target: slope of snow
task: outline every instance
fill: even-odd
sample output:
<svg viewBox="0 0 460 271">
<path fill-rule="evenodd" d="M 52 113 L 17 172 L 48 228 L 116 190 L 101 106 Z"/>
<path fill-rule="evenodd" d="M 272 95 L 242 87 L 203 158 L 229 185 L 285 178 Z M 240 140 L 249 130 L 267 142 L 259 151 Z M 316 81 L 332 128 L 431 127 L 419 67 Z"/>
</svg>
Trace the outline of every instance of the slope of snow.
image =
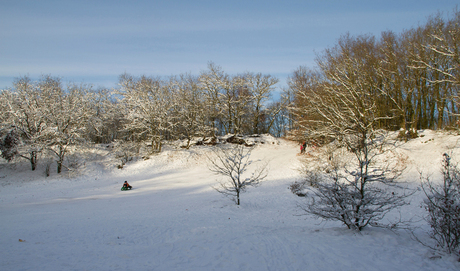
<svg viewBox="0 0 460 271">
<path fill-rule="evenodd" d="M 93 154 L 94 161 L 86 164 L 81 174 L 44 177 L 42 168 L 32 173 L 24 163 L 16 166 L 0 164 L 0 255 L 0 270 L 335 270 L 459 270 L 460 265 L 452 256 L 433 257 L 428 248 L 415 241 L 404 231 L 393 232 L 369 227 L 361 233 L 351 232 L 337 222 L 323 222 L 302 214 L 296 206 L 303 201 L 291 193 L 287 186 L 301 178 L 298 169 L 301 165 L 298 144 L 280 139 L 257 145 L 252 154 L 252 160 L 269 161 L 269 176 L 259 187 L 248 189 L 241 197 L 241 205 L 237 206 L 212 188 L 219 176 L 211 174 L 207 168 L 205 154 L 210 147 L 196 146 L 188 150 L 169 148 L 147 160 L 129 163 L 120 171 L 101 154 Z M 408 169 L 403 178 L 417 184 L 420 170 L 433 173 L 433 179 L 439 171 L 443 152 L 450 152 L 454 158 L 460 158 L 457 141 L 460 137 L 448 134 L 425 131 L 421 137 L 400 146 L 400 151 L 408 156 Z M 417 205 L 422 195 L 417 193 L 413 204 L 403 210 L 403 215 L 422 216 L 424 211 Z M 126 180 L 135 188 L 130 191 L 120 191 L 121 183 Z M 415 221 L 422 230 L 429 230 L 423 221 Z"/>
</svg>

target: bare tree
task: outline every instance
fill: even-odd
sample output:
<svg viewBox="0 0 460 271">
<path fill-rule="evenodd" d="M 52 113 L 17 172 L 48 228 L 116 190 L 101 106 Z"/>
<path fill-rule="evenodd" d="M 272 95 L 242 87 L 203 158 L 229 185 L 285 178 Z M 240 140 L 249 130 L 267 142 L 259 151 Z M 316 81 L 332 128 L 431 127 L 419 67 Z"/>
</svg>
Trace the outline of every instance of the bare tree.
<svg viewBox="0 0 460 271">
<path fill-rule="evenodd" d="M 243 145 L 235 145 L 229 148 L 220 148 L 215 150 L 214 157 L 208 157 L 209 163 L 209 169 L 216 174 L 224 177 L 225 179 L 221 181 L 219 185 L 214 188 L 220 193 L 232 197 L 236 204 L 240 206 L 240 194 L 245 191 L 248 186 L 257 186 L 267 175 L 267 165 L 265 164 L 250 173 L 248 171 L 253 162 L 250 158 L 252 149 Z"/>
<path fill-rule="evenodd" d="M 395 227 L 400 221 L 391 225 L 381 222 L 386 214 L 395 209 L 408 204 L 407 199 L 412 193 L 404 191 L 395 181 L 404 168 L 400 159 L 392 158 L 393 162 L 385 165 L 383 161 L 387 161 L 388 156 L 375 163 L 375 159 L 358 163 L 370 163 L 366 165 L 357 165 L 355 161 L 346 160 L 350 153 L 335 149 L 326 159 L 321 159 L 321 167 L 305 169 L 305 179 L 303 183 L 295 183 L 290 187 L 293 192 L 306 198 L 306 203 L 300 205 L 301 209 L 307 213 L 325 220 L 331 220 L 340 221 L 350 229 L 359 231 L 369 225 L 374 226 Z M 345 152 L 341 156 L 340 152 Z"/>
<path fill-rule="evenodd" d="M 393 209 L 405 204 L 404 199 L 409 195 L 403 192 L 399 196 L 396 190 L 389 190 L 397 187 L 395 182 L 402 169 L 378 160 L 391 149 L 387 148 L 388 138 L 388 133 L 377 128 L 380 121 L 389 117 L 376 115 L 379 97 L 384 95 L 379 87 L 379 80 L 375 73 L 375 66 L 377 62 L 372 51 L 374 39 L 366 37 L 362 37 L 355 39 L 345 36 L 340 41 L 339 46 L 326 50 L 325 54 L 317 60 L 323 76 L 314 76 L 307 78 L 313 82 L 307 81 L 305 85 L 311 87 L 302 91 L 297 91 L 296 95 L 303 97 L 303 106 L 296 113 L 304 116 L 304 127 L 311 123 L 311 128 L 307 130 L 307 135 L 313 138 L 320 137 L 327 138 L 334 143 L 337 151 L 347 152 L 352 157 L 350 161 L 337 161 L 332 155 L 322 162 L 329 165 L 328 169 L 319 175 L 319 179 L 314 181 L 318 186 L 307 198 L 308 202 L 304 208 L 306 212 L 322 218 L 341 221 L 349 228 L 359 230 L 382 219 L 385 214 Z"/>
<path fill-rule="evenodd" d="M 290 120 L 289 127 L 290 134 L 297 133 L 295 137 L 299 140 L 303 140 L 310 130 L 314 130 L 318 127 L 321 126 L 322 114 L 318 112 L 315 108 L 311 106 L 314 97 L 321 97 L 323 92 L 322 87 L 322 76 L 319 71 L 306 68 L 307 67 L 299 67 L 293 74 L 288 82 L 289 84 L 289 88 L 284 90 L 284 95 L 286 102 Z M 301 134 L 302 138 L 297 138 Z"/>
<path fill-rule="evenodd" d="M 275 85 L 278 83 L 278 79 L 269 75 L 255 74 L 248 72 L 236 75 L 229 75 L 223 71 L 221 67 L 211 63 L 208 66 L 208 71 L 202 73 L 199 78 L 200 86 L 204 93 L 206 98 L 206 111 L 216 132 L 221 133 L 253 133 L 268 132 L 273 124 L 273 120 L 282 108 L 272 108 L 269 112 L 265 106 L 270 97 Z M 265 120 L 270 117 L 272 120 Z"/>
<path fill-rule="evenodd" d="M 260 73 L 254 74 L 250 74 L 248 75 L 251 88 L 252 97 L 251 102 L 252 107 L 251 111 L 252 119 L 252 125 L 251 129 L 253 134 L 256 134 L 268 132 L 271 128 L 274 122 L 282 107 L 274 103 L 268 109 L 266 106 L 267 101 L 269 101 L 271 94 L 279 80 L 275 78 L 270 75 L 263 75 Z M 264 128 L 264 118 L 269 114 L 271 118 L 267 125 Z"/>
<path fill-rule="evenodd" d="M 378 46 L 382 60 L 379 66 L 379 73 L 382 78 L 381 88 L 383 89 L 385 94 L 383 98 L 383 102 L 379 103 L 379 115 L 393 115 L 393 119 L 382 120 L 382 126 L 386 129 L 395 129 L 402 128 L 405 135 L 405 141 L 409 140 L 414 133 L 417 124 L 415 118 L 414 106 L 413 102 L 416 90 L 414 76 L 412 76 L 414 71 L 408 67 L 409 57 L 408 53 L 411 49 L 409 39 L 410 35 L 407 31 L 402 38 L 398 38 L 393 32 L 382 32 L 382 37 Z"/>
<path fill-rule="evenodd" d="M 290 119 L 285 100 L 282 102 L 275 102 L 271 103 L 267 106 L 267 110 L 269 117 L 270 124 L 266 127 L 268 132 L 276 137 L 286 136 L 289 129 L 289 125 Z"/>
</svg>

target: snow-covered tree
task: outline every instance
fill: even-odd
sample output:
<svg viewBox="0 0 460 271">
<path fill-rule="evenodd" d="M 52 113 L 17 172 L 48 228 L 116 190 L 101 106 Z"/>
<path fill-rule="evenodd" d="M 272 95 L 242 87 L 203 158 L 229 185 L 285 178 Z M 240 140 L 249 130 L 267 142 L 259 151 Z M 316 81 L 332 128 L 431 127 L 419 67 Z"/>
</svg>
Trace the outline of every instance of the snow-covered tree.
<svg viewBox="0 0 460 271">
<path fill-rule="evenodd" d="M 394 157 L 385 156 L 377 162 L 373 159 L 366 161 L 348 160 L 350 156 L 354 154 L 344 150 L 332 148 L 326 157 L 314 161 L 314 165 L 307 163 L 304 169 L 305 178 L 303 182 L 297 182 L 291 188 L 298 195 L 305 196 L 306 202 L 300 205 L 301 209 L 307 213 L 322 219 L 340 221 L 350 229 L 359 231 L 369 225 L 374 226 L 394 226 L 398 223 L 382 223 L 384 216 L 389 212 L 406 204 L 411 192 L 405 192 L 395 181 L 403 169 L 401 160 Z M 388 159 L 393 161 L 387 164 Z"/>
<path fill-rule="evenodd" d="M 453 254 L 460 256 L 460 172 L 455 164 L 451 161 L 451 157 L 446 152 L 443 156 L 442 167 L 442 183 L 436 184 L 428 178 L 425 178 L 422 187 L 426 197 L 423 204 L 428 213 L 425 219 L 431 227 L 431 231 L 429 235 L 436 243 L 435 249 L 440 249 Z"/>
<path fill-rule="evenodd" d="M 33 82 L 27 77 L 17 79 L 14 83 L 14 88 L 6 91 L 2 93 L 4 104 L 4 111 L 7 116 L 2 122 L 3 129 L 12 129 L 19 134 L 21 140 L 18 146 L 18 155 L 29 160 L 34 171 L 37 165 L 38 155 L 45 149 L 52 151 L 57 157 L 57 170 L 59 174 L 62 168 L 62 164 L 68 147 L 85 136 L 85 129 L 88 121 L 93 114 L 92 108 L 88 106 L 91 100 L 89 87 L 84 85 L 70 85 L 66 90 L 62 85 L 60 79 L 49 76 L 43 76 L 39 81 Z"/>
<path fill-rule="evenodd" d="M 90 102 L 89 106 L 94 113 L 87 124 L 87 133 L 85 137 L 91 142 L 98 143 L 109 143 L 119 139 L 123 139 L 124 135 L 122 131 L 125 121 L 125 117 L 127 114 L 124 106 L 116 101 L 109 90 L 102 88 L 103 89 L 98 89 L 93 92 L 93 98 Z"/>
<path fill-rule="evenodd" d="M 29 77 L 23 77 L 16 80 L 13 84 L 14 88 L 10 90 L 5 90 L 2 95 L 2 103 L 4 107 L 3 113 L 5 117 L 2 121 L 3 129 L 13 131 L 21 139 L 17 147 L 17 155 L 30 161 L 32 170 L 36 170 L 39 155 L 45 147 L 44 131 L 47 127 L 45 115 L 42 108 L 46 107 L 43 101 L 45 95 L 36 83 L 31 81 Z"/>
<path fill-rule="evenodd" d="M 46 144 L 49 150 L 57 156 L 57 172 L 61 173 L 62 168 L 65 156 L 69 151 L 69 147 L 83 140 L 86 133 L 87 123 L 94 114 L 91 107 L 89 106 L 92 99 L 91 93 L 88 91 L 90 87 L 83 85 L 70 85 L 66 90 L 62 85 L 60 79 L 47 76 L 37 83 L 41 91 L 43 106 L 41 110 L 46 120 L 46 128 L 43 132 Z"/>
<path fill-rule="evenodd" d="M 240 205 L 240 194 L 246 190 L 249 186 L 257 186 L 267 175 L 267 165 L 265 164 L 249 173 L 249 167 L 255 162 L 250 159 L 252 148 L 241 145 L 235 145 L 227 148 L 219 148 L 214 151 L 214 156 L 208 157 L 209 165 L 209 169 L 215 174 L 223 176 L 225 180 L 220 180 L 219 185 L 215 188 L 218 192 L 230 197 L 234 200 L 237 205 Z"/>
<path fill-rule="evenodd" d="M 250 104 L 252 101 L 251 83 L 248 74 L 242 74 L 230 77 L 222 91 L 222 105 L 224 108 L 224 118 L 226 125 L 226 133 L 239 134 L 247 133 L 250 129 L 251 122 L 250 122 L 251 108 Z"/>
<path fill-rule="evenodd" d="M 177 125 L 174 132 L 175 136 L 183 138 L 184 137 L 188 140 L 187 149 L 190 145 L 191 138 L 195 136 L 204 138 L 213 134 L 212 128 L 209 124 L 208 117 L 206 114 L 206 107 L 204 91 L 199 86 L 198 78 L 188 74 L 184 74 L 177 78 L 175 77 L 171 78 L 170 83 L 176 88 L 175 97 L 177 107 L 176 111 L 178 115 L 177 118 Z"/>
<path fill-rule="evenodd" d="M 143 76 L 136 78 L 127 74 L 123 74 L 120 78 L 119 82 L 120 88 L 116 93 L 122 96 L 120 103 L 127 108 L 127 112 L 125 128 L 130 133 L 138 140 L 150 140 L 152 144 L 152 151 L 157 152 L 161 151 L 161 143 L 165 136 L 170 135 L 176 125 L 177 112 L 174 111 L 178 108 L 177 103 L 174 99 L 174 92 L 175 88 L 172 85 L 164 83 L 161 79 Z"/>
<path fill-rule="evenodd" d="M 6 124 L 8 119 L 9 119 L 9 115 L 8 111 L 9 111 L 8 107 L 7 102 L 10 98 L 9 96 L 10 96 L 11 91 L 6 89 L 4 90 L 0 90 L 0 125 L 3 126 Z"/>
<path fill-rule="evenodd" d="M 199 87 L 203 90 L 205 99 L 205 105 L 203 113 L 207 116 L 209 120 L 208 120 L 213 132 L 212 136 L 216 136 L 216 132 L 218 135 L 223 125 L 222 117 L 224 108 L 221 104 L 221 90 L 224 86 L 224 82 L 227 81 L 228 75 L 224 73 L 221 67 L 218 66 L 213 63 L 208 63 L 208 71 L 201 73 L 198 79 L 199 83 Z"/>
</svg>

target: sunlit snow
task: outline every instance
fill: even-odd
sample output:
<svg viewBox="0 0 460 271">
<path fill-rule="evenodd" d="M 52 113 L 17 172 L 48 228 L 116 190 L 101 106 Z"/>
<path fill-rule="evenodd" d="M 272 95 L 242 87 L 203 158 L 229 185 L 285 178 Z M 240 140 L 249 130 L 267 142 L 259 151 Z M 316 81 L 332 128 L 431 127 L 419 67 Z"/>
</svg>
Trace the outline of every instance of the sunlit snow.
<svg viewBox="0 0 460 271">
<path fill-rule="evenodd" d="M 432 253 L 427 247 L 412 239 L 410 234 L 403 230 L 392 231 L 384 229 L 368 227 L 362 233 L 352 232 L 338 222 L 324 222 L 303 214 L 297 206 L 304 199 L 291 193 L 287 186 L 302 177 L 298 170 L 301 164 L 298 143 L 266 137 L 264 144 L 256 143 L 251 159 L 269 161 L 269 176 L 256 188 L 251 187 L 241 195 L 240 207 L 212 188 L 219 177 L 209 172 L 204 154 L 209 151 L 209 146 L 193 146 L 188 150 L 166 145 L 162 153 L 127 163 L 122 170 L 116 168 L 117 163 L 110 155 L 105 146 L 84 151 L 85 161 L 74 158 L 80 165 L 78 172 L 64 172 L 61 176 L 53 172 L 50 177 L 44 177 L 45 163 L 33 173 L 26 162 L 7 164 L 3 159 L 0 164 L 0 270 L 262 270 L 415 270 L 460 270 L 460 265 L 453 256 Z M 400 146 L 398 151 L 408 156 L 407 169 L 402 179 L 408 181 L 412 189 L 420 186 L 420 170 L 434 179 L 439 178 L 442 155 L 446 151 L 459 162 L 458 135 L 425 130 L 420 137 Z M 400 211 L 406 219 L 413 218 L 413 225 L 423 240 L 430 241 L 423 233 L 430 228 L 421 218 L 426 211 L 419 206 L 423 196 L 421 192 L 414 195 L 411 204 Z M 134 187 L 132 191 L 119 191 L 125 179 Z M 309 150 L 313 156 L 319 150 Z"/>
</svg>

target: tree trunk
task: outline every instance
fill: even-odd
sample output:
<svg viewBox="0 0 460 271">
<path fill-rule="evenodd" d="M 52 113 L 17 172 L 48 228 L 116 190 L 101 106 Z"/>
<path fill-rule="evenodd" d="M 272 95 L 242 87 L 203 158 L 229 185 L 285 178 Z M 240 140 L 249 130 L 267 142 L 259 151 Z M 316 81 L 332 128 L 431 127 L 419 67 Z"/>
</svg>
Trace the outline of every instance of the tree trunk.
<svg viewBox="0 0 460 271">
<path fill-rule="evenodd" d="M 236 193 L 237 205 L 240 205 L 240 197 L 239 196 L 240 192 L 238 189 Z"/>
<path fill-rule="evenodd" d="M 59 146 L 58 160 L 57 163 L 57 172 L 59 175 L 62 171 L 62 166 L 65 153 L 65 150 L 63 146 Z"/>
<path fill-rule="evenodd" d="M 32 151 L 30 154 L 30 161 L 32 170 L 33 172 L 36 168 L 37 164 L 37 153 L 36 151 Z"/>
<path fill-rule="evenodd" d="M 57 173 L 60 174 L 62 170 L 62 161 L 58 160 L 60 161 L 57 161 Z"/>
</svg>

